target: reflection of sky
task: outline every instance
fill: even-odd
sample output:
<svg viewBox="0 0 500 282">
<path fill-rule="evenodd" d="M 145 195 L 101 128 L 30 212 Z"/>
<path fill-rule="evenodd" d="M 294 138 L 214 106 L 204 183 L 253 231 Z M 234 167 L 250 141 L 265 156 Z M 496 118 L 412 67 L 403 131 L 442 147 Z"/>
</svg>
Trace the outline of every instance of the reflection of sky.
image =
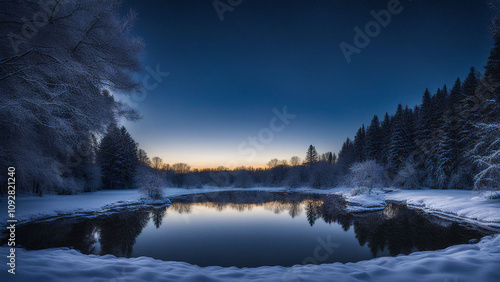
<svg viewBox="0 0 500 282">
<path fill-rule="evenodd" d="M 337 223 L 327 224 L 320 217 L 313 226 L 309 225 L 305 212 L 305 204 L 301 204 L 301 213 L 293 219 L 286 208 L 279 213 L 275 213 L 273 208 L 268 208 L 274 204 L 269 204 L 260 205 L 244 205 L 252 208 L 240 211 L 227 206 L 220 212 L 214 207 L 208 207 L 204 204 L 188 204 L 191 210 L 190 214 L 180 213 L 169 207 L 159 229 L 150 221 L 136 241 L 133 256 L 149 256 L 166 260 L 178 260 L 203 265 L 238 265 L 242 266 L 275 265 L 292 265 L 302 263 L 305 258 L 314 256 L 313 252 L 320 245 L 318 238 L 328 242 L 327 236 L 331 236 L 331 241 L 340 244 L 328 258 L 328 262 L 340 261 L 342 262 L 363 260 L 373 258 L 367 246 L 361 247 L 356 239 L 352 228 L 346 232 Z M 326 250 L 320 250 L 320 255 L 326 254 Z"/>
<path fill-rule="evenodd" d="M 158 63 L 162 72 L 170 72 L 169 76 L 137 106 L 145 118 L 128 126 L 134 137 L 151 157 L 159 156 L 169 163 L 185 162 L 194 167 L 201 167 L 232 164 L 233 160 L 238 165 L 263 165 L 271 158 L 289 159 L 293 155 L 303 157 L 309 144 L 315 144 L 319 152 L 338 151 L 345 138 L 351 137 L 362 123 L 368 124 L 374 114 L 393 113 L 398 103 L 414 105 L 420 102 L 423 91 L 427 87 L 434 91 L 445 83 L 450 86 L 458 76 L 464 77 L 471 65 L 481 70 L 488 56 L 491 44 L 487 28 L 490 16 L 485 1 L 400 1 L 405 9 L 358 55 L 354 55 L 352 63 L 347 65 L 338 45 L 341 41 L 352 42 L 354 35 L 353 27 L 362 26 L 371 20 L 370 11 L 384 9 L 388 0 L 324 1 L 246 1 L 225 15 L 225 20 L 221 23 L 210 1 L 125 1 L 124 11 L 132 7 L 140 14 L 136 30 L 146 41 L 144 63 L 154 68 Z M 238 145 L 250 136 L 254 136 L 269 124 L 273 109 L 285 106 L 298 117 L 251 161 L 237 153 Z"/>
</svg>

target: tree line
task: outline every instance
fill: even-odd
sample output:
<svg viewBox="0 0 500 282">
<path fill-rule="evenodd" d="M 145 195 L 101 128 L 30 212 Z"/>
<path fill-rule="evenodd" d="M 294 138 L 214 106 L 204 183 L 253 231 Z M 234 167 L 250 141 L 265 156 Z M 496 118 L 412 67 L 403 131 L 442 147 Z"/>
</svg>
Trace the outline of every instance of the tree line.
<svg viewBox="0 0 500 282">
<path fill-rule="evenodd" d="M 411 189 L 419 187 L 500 190 L 500 19 L 494 18 L 491 29 L 494 44 L 483 73 L 472 68 L 463 80 L 458 78 L 450 89 L 447 84 L 433 92 L 427 89 L 423 92 L 421 104 L 414 107 L 399 105 L 393 114 L 386 113 L 382 119 L 375 115 L 368 126 L 362 125 L 357 131 L 353 139 L 347 138 L 338 154 L 330 152 L 319 154 L 311 144 L 307 149 L 304 162 L 297 155 L 288 160 L 270 159 L 266 169 L 240 167 L 232 170 L 222 167 L 212 170 L 193 170 L 186 164 L 163 164 L 160 158 L 149 159 L 123 126 L 117 126 L 119 119 L 137 120 L 140 116 L 136 111 L 118 100 L 116 95 L 130 95 L 140 87 L 134 77 L 142 68 L 138 58 L 144 43 L 131 32 L 136 14 L 130 11 L 124 18 L 119 14 L 120 0 L 24 2 L 0 1 L 1 29 L 2 37 L 9 39 L 0 41 L 0 157 L 1 168 L 15 166 L 19 172 L 16 179 L 18 191 L 42 194 L 48 192 L 67 194 L 96 190 L 102 188 L 112 189 L 135 188 L 143 179 L 137 179 L 142 175 L 155 175 L 148 181 L 157 186 L 200 187 L 204 185 L 244 187 L 261 186 L 313 187 L 324 188 L 342 185 L 373 187 L 379 185 L 389 185 Z M 45 13 L 42 22 L 30 22 L 22 19 L 31 18 L 41 11 Z M 0 191 L 6 191 L 7 174 L 0 175 Z"/>
</svg>

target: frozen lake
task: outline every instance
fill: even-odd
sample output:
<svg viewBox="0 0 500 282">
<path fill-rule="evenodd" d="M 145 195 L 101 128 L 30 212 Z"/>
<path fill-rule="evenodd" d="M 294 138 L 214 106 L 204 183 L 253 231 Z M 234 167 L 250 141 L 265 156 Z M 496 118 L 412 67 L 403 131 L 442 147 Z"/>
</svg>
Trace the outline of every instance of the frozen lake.
<svg viewBox="0 0 500 282">
<path fill-rule="evenodd" d="M 410 253 L 415 251 L 442 249 L 452 245 L 466 243 L 471 239 L 479 239 L 487 233 L 474 228 L 436 218 L 392 203 L 383 211 L 353 214 L 345 211 L 345 202 L 340 196 L 296 193 L 250 191 L 225 191 L 171 198 L 173 205 L 162 208 L 144 208 L 132 210 L 121 210 L 111 214 L 94 217 L 65 218 L 18 226 L 17 241 L 25 249 L 44 249 L 58 247 L 75 248 L 85 254 L 110 254 L 126 257 L 136 257 L 145 256 L 167 261 L 182 261 L 201 266 L 219 265 L 223 266 L 254 267 L 268 265 L 291 266 L 297 264 L 314 264 L 338 262 L 355 262 L 376 257 Z"/>
</svg>

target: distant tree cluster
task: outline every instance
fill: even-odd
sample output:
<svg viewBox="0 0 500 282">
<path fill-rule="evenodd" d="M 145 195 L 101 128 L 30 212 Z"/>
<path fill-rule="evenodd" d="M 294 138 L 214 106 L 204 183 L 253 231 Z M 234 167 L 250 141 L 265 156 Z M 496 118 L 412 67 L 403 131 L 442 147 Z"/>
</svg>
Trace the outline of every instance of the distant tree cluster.
<svg viewBox="0 0 500 282">
<path fill-rule="evenodd" d="M 232 169 L 220 166 L 214 169 L 190 169 L 189 165 L 182 163 L 172 164 L 163 164 L 163 160 L 158 157 L 153 157 L 153 162 L 142 162 L 142 169 L 161 176 L 165 185 L 188 188 L 200 188 L 204 185 L 218 187 L 230 187 L 241 188 L 260 187 L 264 186 L 271 187 L 286 187 L 295 188 L 303 186 L 312 186 L 318 188 L 329 188 L 334 187 L 339 184 L 339 177 L 335 166 L 337 158 L 335 153 L 329 152 L 319 155 L 314 146 L 310 145 L 308 148 L 303 163 L 300 157 L 294 155 L 288 160 L 280 160 L 276 158 L 270 160 L 265 168 L 239 167 Z M 149 160 L 144 151 L 139 150 L 143 160 Z"/>
</svg>

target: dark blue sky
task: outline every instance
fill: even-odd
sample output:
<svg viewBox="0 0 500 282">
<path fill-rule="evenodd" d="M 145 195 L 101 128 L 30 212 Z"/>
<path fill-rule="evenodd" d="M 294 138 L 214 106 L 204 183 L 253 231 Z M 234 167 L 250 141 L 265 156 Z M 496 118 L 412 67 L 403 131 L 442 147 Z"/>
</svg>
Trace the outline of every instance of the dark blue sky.
<svg viewBox="0 0 500 282">
<path fill-rule="evenodd" d="M 359 0 L 341 1 L 244 1 L 231 12 L 225 12 L 222 22 L 210 0 L 189 1 L 185 0 L 169 1 L 125 1 L 123 9 L 133 8 L 140 15 L 135 30 L 146 41 L 144 64 L 170 74 L 137 105 L 143 116 L 142 120 L 127 126 L 135 138 L 151 157 L 158 156 L 168 163 L 185 162 L 194 167 L 204 167 L 246 165 L 264 165 L 270 158 L 288 159 L 295 154 L 303 158 L 308 145 L 313 143 L 320 153 L 328 151 L 338 152 L 343 141 L 352 136 L 361 124 L 369 124 L 374 114 L 393 113 L 398 103 L 413 106 L 420 102 L 423 91 L 428 87 L 433 92 L 445 83 L 451 86 L 457 77 L 464 77 L 472 65 L 482 71 L 492 43 L 487 32 L 491 15 L 485 0 L 465 1 L 400 0 L 401 13 L 392 16 L 391 22 L 358 54 L 352 55 L 350 65 L 346 60 L 339 46 L 342 41 L 353 45 L 354 27 L 364 28 L 373 18 L 369 11 L 387 9 L 388 1 Z M 273 107 L 281 110 L 285 105 L 289 113 L 298 115 L 282 131 L 274 133 L 273 139 L 266 144 L 259 143 L 255 156 L 247 137 L 256 136 L 267 126 L 274 115 Z"/>
</svg>

